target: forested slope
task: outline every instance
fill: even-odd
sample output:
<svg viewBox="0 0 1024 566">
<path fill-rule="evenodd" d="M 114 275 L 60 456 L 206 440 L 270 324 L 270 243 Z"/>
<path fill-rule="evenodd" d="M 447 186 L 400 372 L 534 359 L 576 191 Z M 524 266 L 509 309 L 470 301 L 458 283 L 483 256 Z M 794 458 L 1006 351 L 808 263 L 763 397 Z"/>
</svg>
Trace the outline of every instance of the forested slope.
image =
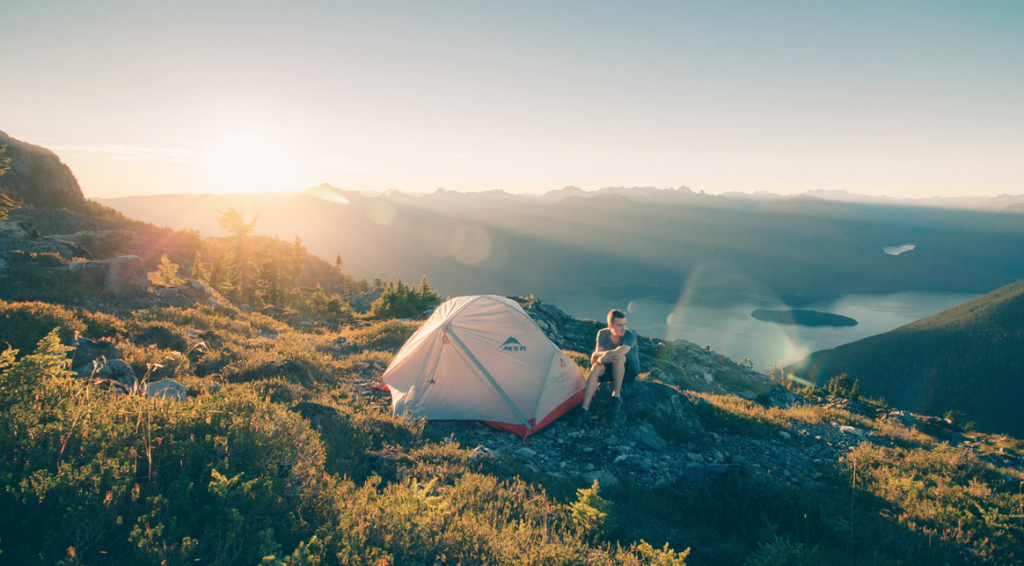
<svg viewBox="0 0 1024 566">
<path fill-rule="evenodd" d="M 906 326 L 829 350 L 814 353 L 790 368 L 795 374 L 822 384 L 835 375 L 846 373 L 860 383 L 863 394 L 874 397 L 882 397 L 895 406 L 922 413 L 939 414 L 951 410 L 961 411 L 984 428 L 1017 434 L 1024 432 L 1024 417 L 1020 410 L 1024 387 L 1024 282 L 1018 282 Z"/>
</svg>

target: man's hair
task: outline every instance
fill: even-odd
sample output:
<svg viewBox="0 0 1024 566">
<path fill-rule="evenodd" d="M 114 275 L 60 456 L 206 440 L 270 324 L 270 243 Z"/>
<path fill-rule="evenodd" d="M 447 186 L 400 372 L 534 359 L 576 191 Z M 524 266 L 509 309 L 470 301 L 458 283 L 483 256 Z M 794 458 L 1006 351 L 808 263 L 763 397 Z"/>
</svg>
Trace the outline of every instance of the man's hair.
<svg viewBox="0 0 1024 566">
<path fill-rule="evenodd" d="M 616 309 L 612 309 L 608 314 L 607 317 L 608 326 L 611 327 L 615 319 L 620 318 L 626 318 L 626 314 L 621 311 Z"/>
</svg>

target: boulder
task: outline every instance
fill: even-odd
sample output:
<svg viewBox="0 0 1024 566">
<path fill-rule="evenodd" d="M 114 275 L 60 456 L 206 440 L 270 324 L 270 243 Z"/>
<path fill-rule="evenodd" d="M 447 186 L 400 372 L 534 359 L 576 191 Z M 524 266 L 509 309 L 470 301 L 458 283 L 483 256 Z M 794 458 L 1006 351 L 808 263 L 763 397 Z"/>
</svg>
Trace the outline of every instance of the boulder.
<svg viewBox="0 0 1024 566">
<path fill-rule="evenodd" d="M 142 260 L 137 256 L 120 256 L 106 261 L 107 269 L 104 284 L 105 289 L 110 292 L 117 298 L 137 298 L 147 294 L 149 283 Z"/>
<path fill-rule="evenodd" d="M 145 388 L 145 395 L 150 397 L 168 399 L 180 402 L 186 401 L 187 397 L 186 388 L 181 384 L 173 380 L 167 379 L 163 379 L 158 381 L 147 384 Z"/>
<path fill-rule="evenodd" d="M 219 298 L 220 294 L 210 286 L 200 281 L 190 278 L 184 286 L 190 290 L 189 294 L 200 300 L 204 300 L 210 298 Z"/>
<path fill-rule="evenodd" d="M 128 389 L 134 388 L 137 384 L 137 380 L 130 365 L 123 360 L 114 359 L 110 360 L 99 357 L 92 360 L 79 366 L 74 370 L 77 375 L 84 377 L 90 377 L 117 382 L 123 385 Z"/>
<path fill-rule="evenodd" d="M 640 444 L 652 450 L 660 451 L 665 449 L 668 444 L 657 432 L 650 423 L 644 422 L 639 425 L 634 427 L 631 432 L 636 441 Z"/>
<path fill-rule="evenodd" d="M 785 387 L 779 385 L 772 388 L 761 397 L 764 399 L 759 399 L 762 403 L 768 407 L 775 407 L 783 409 L 788 409 L 799 403 L 799 398 Z"/>
<path fill-rule="evenodd" d="M 78 368 L 87 364 L 91 365 L 92 361 L 98 359 L 111 360 L 116 358 L 116 350 L 115 346 L 112 342 L 105 340 L 91 340 L 84 337 L 76 337 L 72 344 L 75 348 L 73 355 L 71 367 Z"/>
<path fill-rule="evenodd" d="M 382 290 L 378 288 L 363 294 L 346 296 L 345 299 L 351 303 L 353 309 L 361 313 L 365 313 L 369 311 L 373 302 L 381 296 Z"/>
<path fill-rule="evenodd" d="M 27 222 L 14 220 L 5 219 L 0 221 L 0 238 L 19 240 L 31 240 L 40 238 L 40 234 L 32 225 Z"/>
</svg>

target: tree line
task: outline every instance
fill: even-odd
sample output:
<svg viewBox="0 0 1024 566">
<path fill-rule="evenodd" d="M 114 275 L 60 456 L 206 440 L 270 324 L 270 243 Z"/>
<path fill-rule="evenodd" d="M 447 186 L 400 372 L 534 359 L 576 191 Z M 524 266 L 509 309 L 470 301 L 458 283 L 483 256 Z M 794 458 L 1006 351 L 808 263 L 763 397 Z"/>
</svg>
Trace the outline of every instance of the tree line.
<svg viewBox="0 0 1024 566">
<path fill-rule="evenodd" d="M 274 237 L 253 235 L 258 215 L 247 222 L 242 213 L 232 208 L 218 212 L 217 223 L 228 236 L 221 238 L 207 238 L 196 252 L 190 266 L 191 277 L 208 285 L 226 297 L 259 309 L 272 306 L 293 308 L 307 316 L 335 323 L 345 322 L 353 317 L 352 307 L 343 297 L 347 295 L 362 294 L 379 288 L 382 294 L 371 306 L 371 316 L 382 318 L 404 317 L 414 315 L 439 302 L 440 298 L 424 277 L 418 286 L 405 284 L 401 281 L 384 283 L 375 278 L 372 285 L 365 279 L 358 280 L 345 272 L 343 258 L 338 253 L 329 269 L 309 254 L 298 235 L 290 244 Z M 157 271 L 157 283 L 175 284 L 183 282 L 177 277 L 178 267 L 165 257 Z"/>
</svg>

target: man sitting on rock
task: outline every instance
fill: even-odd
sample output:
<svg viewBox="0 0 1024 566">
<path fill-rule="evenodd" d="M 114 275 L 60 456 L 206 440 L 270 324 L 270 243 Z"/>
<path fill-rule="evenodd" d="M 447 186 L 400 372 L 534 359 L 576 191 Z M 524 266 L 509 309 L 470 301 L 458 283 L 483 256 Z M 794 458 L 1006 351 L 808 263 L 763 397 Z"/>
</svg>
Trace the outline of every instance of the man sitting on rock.
<svg viewBox="0 0 1024 566">
<path fill-rule="evenodd" d="M 635 380 L 639 373 L 639 359 L 636 334 L 626 328 L 626 315 L 620 310 L 612 310 L 607 315 L 608 327 L 598 331 L 596 348 L 591 358 L 592 367 L 586 383 L 581 407 L 583 416 L 588 416 L 591 402 L 600 382 L 612 381 L 613 387 L 612 395 L 613 399 L 612 411 L 617 412 L 621 409 L 622 401 L 621 389 L 623 382 Z"/>
</svg>

